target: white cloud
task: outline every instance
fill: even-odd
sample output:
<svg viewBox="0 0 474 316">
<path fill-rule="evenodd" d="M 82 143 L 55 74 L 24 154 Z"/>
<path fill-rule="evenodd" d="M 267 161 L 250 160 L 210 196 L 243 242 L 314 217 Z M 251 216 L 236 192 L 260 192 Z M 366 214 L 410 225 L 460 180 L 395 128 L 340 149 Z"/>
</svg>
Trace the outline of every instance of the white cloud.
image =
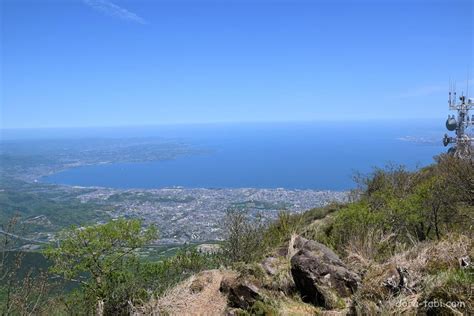
<svg viewBox="0 0 474 316">
<path fill-rule="evenodd" d="M 147 24 L 146 20 L 136 14 L 125 9 L 109 1 L 105 0 L 83 0 L 84 3 L 90 7 L 107 15 L 111 16 L 132 22 L 143 24 Z"/>
</svg>

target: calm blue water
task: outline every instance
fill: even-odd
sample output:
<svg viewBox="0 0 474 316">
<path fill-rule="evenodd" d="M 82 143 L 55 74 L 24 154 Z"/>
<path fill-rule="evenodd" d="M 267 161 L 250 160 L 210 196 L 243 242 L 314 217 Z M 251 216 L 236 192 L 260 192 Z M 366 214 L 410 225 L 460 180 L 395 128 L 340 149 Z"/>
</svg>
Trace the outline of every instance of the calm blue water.
<svg viewBox="0 0 474 316">
<path fill-rule="evenodd" d="M 410 168 L 426 165 L 433 161 L 433 156 L 445 151 L 440 140 L 444 132 L 442 128 L 443 122 L 413 122 L 375 122 L 339 123 L 257 124 L 173 127 L 124 132 L 121 136 L 143 134 L 148 136 L 179 137 L 198 147 L 208 149 L 209 153 L 183 157 L 174 160 L 143 163 L 127 163 L 79 167 L 44 178 L 45 182 L 84 186 L 98 186 L 118 188 L 157 188 L 179 186 L 194 188 L 237 188 L 244 187 L 267 188 L 283 188 L 344 190 L 353 187 L 352 177 L 355 171 L 368 172 L 374 166 L 382 167 L 389 163 L 403 164 Z M 403 141 L 396 138 L 405 136 L 423 137 L 434 142 L 422 143 Z"/>
</svg>

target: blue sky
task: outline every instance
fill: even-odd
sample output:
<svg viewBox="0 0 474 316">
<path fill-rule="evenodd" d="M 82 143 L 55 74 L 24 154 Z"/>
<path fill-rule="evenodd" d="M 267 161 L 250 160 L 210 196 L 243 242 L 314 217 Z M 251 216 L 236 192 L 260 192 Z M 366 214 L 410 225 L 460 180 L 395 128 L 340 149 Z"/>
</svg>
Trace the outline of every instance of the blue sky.
<svg viewBox="0 0 474 316">
<path fill-rule="evenodd" d="M 187 123 L 261 121 L 338 120 L 445 118 L 447 114 L 447 91 L 449 79 L 458 80 L 458 91 L 465 90 L 468 67 L 474 78 L 473 37 L 474 1 L 298 1 L 244 0 L 240 1 L 160 0 L 153 1 L 93 0 L 2 0 L 1 123 L 3 128 L 109 126 Z"/>
</svg>

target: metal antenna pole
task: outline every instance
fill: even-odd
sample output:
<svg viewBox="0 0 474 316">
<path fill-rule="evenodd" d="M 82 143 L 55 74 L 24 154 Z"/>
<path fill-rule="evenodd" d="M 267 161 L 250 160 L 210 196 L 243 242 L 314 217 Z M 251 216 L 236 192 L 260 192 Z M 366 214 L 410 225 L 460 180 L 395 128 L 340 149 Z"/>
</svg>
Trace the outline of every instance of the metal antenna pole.
<svg viewBox="0 0 474 316">
<path fill-rule="evenodd" d="M 470 70 L 468 66 L 467 74 L 466 89 L 466 97 L 468 100 L 469 103 L 469 90 Z"/>
<path fill-rule="evenodd" d="M 463 159 L 469 159 L 474 160 L 474 137 L 467 132 L 469 128 L 474 125 L 474 120 L 470 120 L 469 114 L 469 110 L 474 107 L 474 105 L 468 95 L 465 96 L 463 91 L 458 101 L 456 98 L 456 88 L 454 82 L 454 91 L 452 92 L 452 84 L 450 81 L 450 88 L 448 100 L 449 109 L 457 112 L 457 117 L 448 115 L 448 118 L 446 122 L 446 128 L 450 131 L 455 132 L 455 137 L 449 137 L 446 133 L 443 139 L 443 144 L 447 146 L 451 144 L 455 145 L 449 148 L 448 153 L 452 154 L 457 157 Z M 468 76 L 468 86 L 469 84 L 469 74 Z"/>
</svg>

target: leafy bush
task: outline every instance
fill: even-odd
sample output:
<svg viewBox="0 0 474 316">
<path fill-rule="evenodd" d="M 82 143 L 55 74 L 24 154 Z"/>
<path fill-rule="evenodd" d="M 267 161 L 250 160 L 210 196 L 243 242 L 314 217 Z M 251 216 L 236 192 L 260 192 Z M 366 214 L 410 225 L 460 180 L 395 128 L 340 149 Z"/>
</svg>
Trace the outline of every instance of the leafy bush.
<svg viewBox="0 0 474 316">
<path fill-rule="evenodd" d="M 153 226 L 143 231 L 139 220 L 131 220 L 119 219 L 103 225 L 99 225 L 82 228 L 74 228 L 61 232 L 60 241 L 57 247 L 51 246 L 45 251 L 45 255 L 53 262 L 51 273 L 61 276 L 66 280 L 78 282 L 81 287 L 75 291 L 69 306 L 76 308 L 80 304 L 88 314 L 98 309 L 106 314 L 121 314 L 127 312 L 128 300 L 143 299 L 145 294 L 141 282 L 140 274 L 143 267 L 140 262 L 136 251 L 148 242 L 157 238 L 157 231 Z"/>
<path fill-rule="evenodd" d="M 365 250 L 371 248 L 369 259 L 385 259 L 396 251 L 428 239 L 440 239 L 448 233 L 455 231 L 463 232 L 471 231 L 474 224 L 474 207 L 472 195 L 474 195 L 474 162 L 443 156 L 438 158 L 438 163 L 416 172 L 410 172 L 401 166 L 390 166 L 385 169 L 375 169 L 373 173 L 366 177 L 358 176 L 360 199 L 341 208 L 330 225 L 325 230 L 324 240 L 342 254 L 349 246 L 360 245 L 359 253 L 369 253 Z M 374 235 L 378 236 L 379 247 L 374 249 L 374 243 L 368 245 L 372 240 Z"/>
<path fill-rule="evenodd" d="M 291 214 L 287 212 L 280 212 L 277 220 L 269 225 L 265 233 L 264 239 L 268 247 L 272 248 L 290 239 L 291 235 L 296 233 L 306 235 L 308 229 L 315 221 L 323 219 L 328 215 L 340 209 L 341 205 L 337 204 L 330 204 L 327 206 L 318 208 L 314 208 L 302 213 L 296 214 Z"/>
<path fill-rule="evenodd" d="M 174 256 L 161 261 L 154 261 L 143 260 L 139 255 L 138 250 L 149 242 L 157 238 L 157 231 L 153 226 L 143 230 L 140 221 L 120 219 L 105 224 L 67 230 L 61 233 L 59 245 L 50 247 L 44 252 L 53 262 L 50 273 L 61 276 L 64 280 L 75 281 L 78 285 L 72 292 L 61 295 L 61 300 L 65 307 L 66 312 L 70 314 L 91 314 L 102 311 L 105 315 L 129 314 L 130 304 L 137 306 L 154 296 L 159 295 L 182 280 L 199 271 L 218 267 L 221 260 L 218 255 L 207 255 L 199 253 L 194 247 L 183 248 Z"/>
<path fill-rule="evenodd" d="M 226 263 L 230 264 L 238 262 L 243 262 L 247 263 L 252 262 L 261 257 L 265 248 L 263 243 L 264 233 L 266 225 L 260 215 L 252 219 L 247 212 L 232 209 L 227 211 L 226 217 L 224 221 L 224 225 L 225 239 L 222 245 L 223 253 L 223 257 Z"/>
<path fill-rule="evenodd" d="M 194 248 L 187 248 L 180 250 L 174 256 L 158 262 L 146 262 L 142 263 L 142 269 L 140 274 L 142 279 L 142 286 L 143 286 L 153 291 L 153 295 L 160 295 L 168 289 L 191 275 L 204 270 L 217 268 L 220 266 L 222 258 L 216 254 L 209 254 L 209 255 L 200 253 Z"/>
</svg>

